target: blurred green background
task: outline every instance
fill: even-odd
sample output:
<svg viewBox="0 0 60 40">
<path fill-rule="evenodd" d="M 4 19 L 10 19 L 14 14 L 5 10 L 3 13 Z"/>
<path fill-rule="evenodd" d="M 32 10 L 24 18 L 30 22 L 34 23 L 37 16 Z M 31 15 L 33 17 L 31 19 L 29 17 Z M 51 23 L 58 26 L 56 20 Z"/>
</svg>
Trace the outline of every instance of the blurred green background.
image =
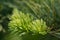
<svg viewBox="0 0 60 40">
<path fill-rule="evenodd" d="M 60 0 L 0 0 L 0 40 L 60 40 Z M 36 20 L 40 20 L 40 21 L 37 22 Z M 43 21 L 41 22 L 41 18 Z M 24 29 L 19 28 L 21 27 Z M 41 28 L 41 29 L 38 28 L 42 27 Z M 16 9 L 18 10 L 13 10 Z M 17 21 L 15 20 L 18 19 Z M 43 33 L 38 33 L 41 32 Z M 34 28 L 35 26 L 35 30 Z M 34 24 L 35 23 L 37 24 Z M 28 28 L 29 27 L 31 28 Z M 48 28 L 45 28 L 46 27 Z"/>
</svg>

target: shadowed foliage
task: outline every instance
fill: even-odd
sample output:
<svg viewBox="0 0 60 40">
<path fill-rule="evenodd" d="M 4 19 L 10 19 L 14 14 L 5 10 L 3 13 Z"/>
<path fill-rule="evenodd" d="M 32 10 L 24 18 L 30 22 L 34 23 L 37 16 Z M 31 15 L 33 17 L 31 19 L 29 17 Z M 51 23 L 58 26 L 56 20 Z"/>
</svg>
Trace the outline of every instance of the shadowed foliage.
<svg viewBox="0 0 60 40">
<path fill-rule="evenodd" d="M 0 0 L 0 33 L 1 37 L 0 35 L 0 40 L 2 39 L 3 40 L 10 40 L 8 39 L 13 40 L 59 40 L 60 38 L 60 0 Z M 18 11 L 17 13 L 16 10 L 14 10 L 16 11 L 12 10 L 16 8 Z M 42 27 L 41 29 L 41 24 L 42 25 L 45 25 L 43 26 Z"/>
</svg>

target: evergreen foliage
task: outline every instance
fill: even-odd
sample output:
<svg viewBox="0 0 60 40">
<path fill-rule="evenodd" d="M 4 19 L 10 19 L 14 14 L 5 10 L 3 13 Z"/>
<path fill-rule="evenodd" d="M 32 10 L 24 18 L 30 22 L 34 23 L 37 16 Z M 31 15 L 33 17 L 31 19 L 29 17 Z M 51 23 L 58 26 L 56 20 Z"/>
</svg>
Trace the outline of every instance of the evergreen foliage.
<svg viewBox="0 0 60 40">
<path fill-rule="evenodd" d="M 3 40 L 60 40 L 60 0 L 0 0 L 0 40 L 2 39 Z"/>
<path fill-rule="evenodd" d="M 42 20 L 43 19 L 39 20 L 40 19 L 32 20 L 35 18 L 32 16 L 28 14 L 30 13 L 23 14 L 25 13 L 20 12 L 16 9 L 14 9 L 13 14 L 10 19 L 11 21 L 10 20 L 9 26 L 10 30 L 15 31 L 21 30 L 19 31 L 23 30 L 27 32 L 31 32 L 30 31 L 34 33 L 38 33 L 44 35 L 47 33 L 48 29 L 46 24 L 47 23 Z"/>
</svg>

